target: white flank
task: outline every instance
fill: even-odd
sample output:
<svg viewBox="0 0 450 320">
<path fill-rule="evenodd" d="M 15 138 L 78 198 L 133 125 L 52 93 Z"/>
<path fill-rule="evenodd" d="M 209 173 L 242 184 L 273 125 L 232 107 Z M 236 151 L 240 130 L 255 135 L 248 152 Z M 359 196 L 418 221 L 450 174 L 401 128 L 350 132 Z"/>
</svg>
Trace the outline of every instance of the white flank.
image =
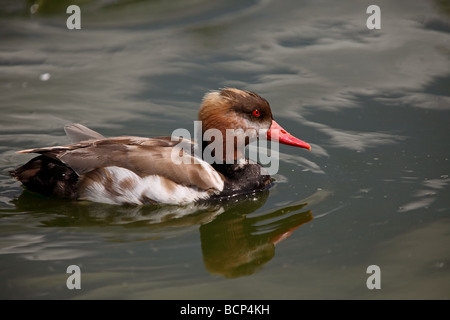
<svg viewBox="0 0 450 320">
<path fill-rule="evenodd" d="M 201 199 L 205 199 L 210 196 L 210 192 L 199 190 L 195 188 L 176 184 L 163 177 L 155 175 L 140 177 L 130 170 L 120 167 L 112 166 L 104 168 L 107 174 L 102 175 L 102 180 L 98 181 L 94 181 L 85 187 L 81 194 L 81 198 L 90 201 L 111 204 L 135 204 L 140 205 L 149 203 L 149 200 L 163 204 L 172 204 L 176 205 L 194 202 Z"/>
</svg>

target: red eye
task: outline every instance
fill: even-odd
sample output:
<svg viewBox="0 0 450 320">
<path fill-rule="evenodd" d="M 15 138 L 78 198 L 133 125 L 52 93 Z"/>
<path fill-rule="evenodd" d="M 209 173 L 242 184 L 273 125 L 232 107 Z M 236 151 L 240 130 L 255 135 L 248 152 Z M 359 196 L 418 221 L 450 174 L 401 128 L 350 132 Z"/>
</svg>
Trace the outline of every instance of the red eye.
<svg viewBox="0 0 450 320">
<path fill-rule="evenodd" d="M 254 109 L 256 110 L 253 110 L 252 114 L 256 117 L 260 117 L 261 114 L 259 110 L 258 109 Z"/>
</svg>

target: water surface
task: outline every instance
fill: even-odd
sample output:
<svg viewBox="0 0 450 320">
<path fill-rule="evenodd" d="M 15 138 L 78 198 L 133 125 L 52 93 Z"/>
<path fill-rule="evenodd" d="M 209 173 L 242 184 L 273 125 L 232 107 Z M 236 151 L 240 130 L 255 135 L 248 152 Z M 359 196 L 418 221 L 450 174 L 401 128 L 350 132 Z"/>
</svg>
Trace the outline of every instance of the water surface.
<svg viewBox="0 0 450 320">
<path fill-rule="evenodd" d="M 0 297 L 4 299 L 404 299 L 450 299 L 450 200 L 449 196 L 450 152 L 450 41 L 449 4 L 445 1 L 377 1 L 381 9 L 381 30 L 369 30 L 366 25 L 368 1 L 208 1 L 204 0 L 162 1 L 38 1 L 11 1 L 0 8 L 0 264 L 1 268 Z M 176 128 L 192 129 L 204 92 L 228 86 L 255 91 L 270 101 L 275 118 L 287 130 L 312 145 L 312 152 L 280 145 L 280 167 L 273 187 L 267 192 L 207 205 L 192 205 L 184 207 L 118 206 L 50 199 L 25 191 L 7 172 L 30 159 L 32 155 L 17 155 L 16 150 L 69 143 L 62 128 L 66 123 L 79 122 L 108 136 L 127 135 L 153 136 L 168 135 Z M 76 3 L 81 7 L 81 30 L 67 30 L 65 8 Z M 81 267 L 81 290 L 69 290 L 66 286 L 68 265 Z M 381 271 L 381 290 L 368 290 L 366 268 L 377 264 Z"/>
</svg>

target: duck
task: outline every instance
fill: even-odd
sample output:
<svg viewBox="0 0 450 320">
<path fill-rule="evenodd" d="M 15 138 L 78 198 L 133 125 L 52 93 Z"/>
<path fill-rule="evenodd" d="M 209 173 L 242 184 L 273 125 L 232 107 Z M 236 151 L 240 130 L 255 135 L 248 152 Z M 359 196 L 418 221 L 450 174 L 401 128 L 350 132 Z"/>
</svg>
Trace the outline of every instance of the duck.
<svg viewBox="0 0 450 320">
<path fill-rule="evenodd" d="M 251 142 L 261 138 L 292 146 L 311 150 L 311 145 L 290 134 L 275 121 L 268 101 L 255 92 L 233 88 L 224 88 L 208 92 L 204 95 L 197 118 L 201 124 L 201 137 L 196 141 L 181 136 L 151 137 L 123 136 L 107 137 L 78 123 L 67 124 L 64 129 L 71 143 L 66 145 L 35 148 L 18 151 L 19 154 L 35 153 L 39 155 L 9 173 L 29 190 L 45 196 L 118 205 L 144 205 L 148 204 L 161 205 L 183 205 L 197 202 L 231 198 L 238 195 L 254 193 L 268 189 L 273 183 L 271 178 L 260 164 L 246 159 L 242 150 Z M 230 138 L 226 135 L 231 131 L 236 134 Z M 211 132 L 217 134 L 211 138 Z"/>
</svg>

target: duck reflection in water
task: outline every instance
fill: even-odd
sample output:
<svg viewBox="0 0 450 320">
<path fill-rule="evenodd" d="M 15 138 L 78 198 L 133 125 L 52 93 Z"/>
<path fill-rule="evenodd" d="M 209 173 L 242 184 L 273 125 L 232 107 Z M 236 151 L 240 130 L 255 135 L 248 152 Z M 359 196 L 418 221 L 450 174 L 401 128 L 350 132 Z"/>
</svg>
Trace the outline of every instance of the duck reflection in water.
<svg viewBox="0 0 450 320">
<path fill-rule="evenodd" d="M 293 231 L 313 218 L 310 210 L 304 210 L 308 203 L 300 202 L 275 210 L 255 212 L 265 204 L 269 194 L 267 191 L 220 201 L 198 203 L 182 207 L 178 206 L 117 206 L 86 202 L 70 202 L 54 199 L 46 201 L 37 201 L 36 197 L 42 197 L 25 190 L 20 197 L 14 201 L 17 211 L 35 212 L 39 214 L 41 224 L 45 227 L 84 227 L 101 227 L 96 232 L 105 232 L 104 237 L 109 241 L 151 241 L 192 231 L 192 226 L 199 226 L 204 265 L 208 272 L 230 278 L 250 275 L 262 269 L 264 265 L 274 257 L 276 245 L 291 235 Z M 122 226 L 125 232 L 116 229 L 113 236 L 106 226 Z M 41 220 L 43 211 L 48 212 L 49 219 Z"/>
<path fill-rule="evenodd" d="M 274 257 L 277 244 L 291 235 L 293 231 L 303 224 L 312 220 L 312 213 L 308 210 L 304 210 L 306 203 L 291 206 L 259 215 L 252 216 L 251 213 L 261 206 L 261 202 L 248 201 L 243 204 L 234 207 L 207 224 L 200 226 L 201 243 L 205 267 L 211 273 L 222 275 L 229 278 L 251 275 L 258 271 Z M 263 200 L 265 203 L 267 192 Z"/>
</svg>

